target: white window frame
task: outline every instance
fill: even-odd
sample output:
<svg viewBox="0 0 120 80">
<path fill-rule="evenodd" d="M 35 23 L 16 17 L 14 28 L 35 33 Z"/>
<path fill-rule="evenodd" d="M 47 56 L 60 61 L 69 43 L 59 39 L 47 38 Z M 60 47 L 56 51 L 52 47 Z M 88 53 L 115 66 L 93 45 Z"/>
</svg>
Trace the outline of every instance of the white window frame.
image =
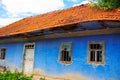
<svg viewBox="0 0 120 80">
<path fill-rule="evenodd" d="M 59 54 L 59 62 L 63 64 L 68 65 L 72 63 L 72 42 L 62 42 L 61 44 L 60 42 Z M 70 61 L 67 61 L 61 60 L 61 57 L 63 57 L 61 53 L 62 49 L 61 51 L 62 45 L 64 45 L 65 44 L 69 44 L 70 46 L 69 55 L 70 53 Z"/>
<path fill-rule="evenodd" d="M 89 42 L 88 45 L 88 58 L 87 63 L 90 64 L 96 64 L 101 65 L 99 64 L 104 65 L 105 63 L 105 42 L 103 41 L 91 41 L 93 42 Z M 90 49 L 90 44 L 101 44 L 102 45 L 102 49 Z M 97 51 L 102 51 L 102 61 L 97 61 L 97 53 L 98 55 Z M 91 61 L 91 55 L 90 57 L 91 51 L 94 51 L 95 53 L 95 61 Z"/>
</svg>

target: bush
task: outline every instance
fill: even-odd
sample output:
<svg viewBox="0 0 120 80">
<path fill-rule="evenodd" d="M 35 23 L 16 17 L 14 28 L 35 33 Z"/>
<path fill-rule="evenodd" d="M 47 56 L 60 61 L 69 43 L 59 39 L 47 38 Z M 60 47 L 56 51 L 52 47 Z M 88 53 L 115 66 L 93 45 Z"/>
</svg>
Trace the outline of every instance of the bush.
<svg viewBox="0 0 120 80">
<path fill-rule="evenodd" d="M 16 71 L 12 73 L 11 71 L 4 71 L 6 72 L 1 72 L 0 75 L 0 80 L 32 80 L 33 76 L 34 75 L 28 76 L 27 77 L 24 73 L 23 75 L 23 72 L 18 72 Z"/>
<path fill-rule="evenodd" d="M 98 9 L 109 10 L 115 9 L 116 8 L 120 8 L 120 1 L 118 0 L 90 0 L 91 3 L 96 5 Z"/>
</svg>

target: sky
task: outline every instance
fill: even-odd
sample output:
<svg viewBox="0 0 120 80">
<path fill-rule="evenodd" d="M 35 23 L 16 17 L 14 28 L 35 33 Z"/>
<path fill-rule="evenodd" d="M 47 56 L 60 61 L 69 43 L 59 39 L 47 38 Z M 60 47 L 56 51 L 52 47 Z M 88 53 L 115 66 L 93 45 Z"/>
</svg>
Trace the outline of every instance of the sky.
<svg viewBox="0 0 120 80">
<path fill-rule="evenodd" d="M 72 7 L 77 5 L 84 4 L 88 2 L 88 0 L 0 0 L 0 28 L 12 23 L 26 17 L 33 16 L 46 13 L 49 12 L 57 10 L 60 10 Z"/>
</svg>

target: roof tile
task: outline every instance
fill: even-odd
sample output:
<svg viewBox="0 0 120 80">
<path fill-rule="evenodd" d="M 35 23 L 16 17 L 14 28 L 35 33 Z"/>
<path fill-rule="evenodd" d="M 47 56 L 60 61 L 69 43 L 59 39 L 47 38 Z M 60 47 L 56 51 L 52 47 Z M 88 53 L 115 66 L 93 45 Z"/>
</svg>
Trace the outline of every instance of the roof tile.
<svg viewBox="0 0 120 80">
<path fill-rule="evenodd" d="M 90 8 L 86 5 L 82 5 L 78 6 L 70 8 L 64 10 L 60 10 L 51 12 L 45 14 L 29 17 L 28 17 L 16 22 L 2 28 L 0 28 L 0 36 L 6 36 L 11 35 L 24 33 L 28 32 L 32 32 L 37 30 L 41 30 L 43 29 L 56 27 L 61 26 L 72 24 L 80 22 L 83 22 L 97 20 L 120 20 L 120 9 L 115 9 L 111 11 L 97 10 L 99 9 L 94 8 Z"/>
</svg>

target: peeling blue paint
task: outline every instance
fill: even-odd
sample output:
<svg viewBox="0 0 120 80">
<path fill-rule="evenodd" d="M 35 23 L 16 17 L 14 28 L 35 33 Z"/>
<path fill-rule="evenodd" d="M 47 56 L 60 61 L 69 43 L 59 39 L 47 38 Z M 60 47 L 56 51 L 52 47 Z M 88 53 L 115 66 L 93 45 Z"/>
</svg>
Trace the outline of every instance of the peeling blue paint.
<svg viewBox="0 0 120 80">
<path fill-rule="evenodd" d="M 120 79 L 119 73 L 120 75 L 120 67 L 119 69 L 120 63 L 120 34 L 109 34 L 111 35 L 106 35 L 88 36 L 74 37 L 66 38 L 48 39 L 43 40 L 39 40 L 35 41 L 35 56 L 34 65 L 34 69 L 40 69 L 44 71 L 45 73 L 45 74 L 58 76 L 67 73 L 76 73 L 84 75 L 87 77 L 93 77 L 95 78 L 91 80 L 93 80 L 96 78 L 100 78 L 95 80 L 97 80 L 101 79 L 106 80 L 111 80 L 109 79 L 118 80 Z M 6 57 L 5 61 L 8 63 L 4 63 L 0 62 L 0 65 L 14 65 L 18 68 L 22 70 L 23 55 L 24 47 L 25 42 L 18 42 L 16 43 L 9 43 L 3 44 L 5 43 L 0 44 L 0 48 L 5 47 L 6 47 L 7 51 Z M 105 41 L 105 65 L 101 65 L 97 66 L 93 65 L 87 63 L 88 46 L 88 42 L 91 41 Z M 72 64 L 68 65 L 66 65 L 59 63 L 58 59 L 59 55 L 59 51 L 60 43 L 62 42 L 72 42 Z"/>
</svg>

